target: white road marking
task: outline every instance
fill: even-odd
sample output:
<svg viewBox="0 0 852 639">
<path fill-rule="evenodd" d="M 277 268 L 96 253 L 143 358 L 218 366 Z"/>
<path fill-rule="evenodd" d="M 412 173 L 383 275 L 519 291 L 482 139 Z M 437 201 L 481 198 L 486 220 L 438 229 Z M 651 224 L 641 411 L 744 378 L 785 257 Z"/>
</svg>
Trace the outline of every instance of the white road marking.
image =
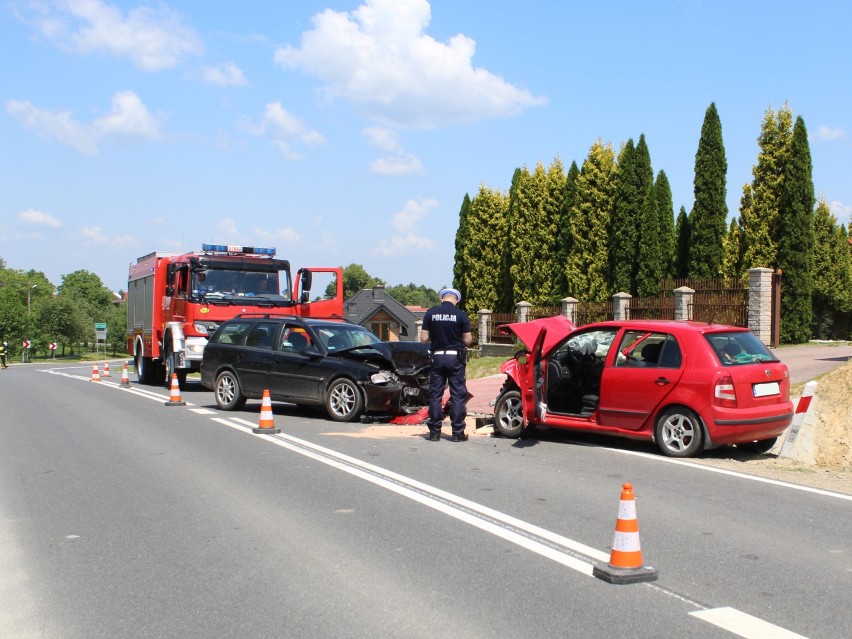
<svg viewBox="0 0 852 639">
<path fill-rule="evenodd" d="M 811 487 L 798 485 L 785 482 L 705 465 L 678 459 L 640 452 L 606 447 L 596 447 L 612 452 L 626 455 L 642 457 L 653 461 L 685 466 L 694 469 L 726 475 L 743 479 L 792 489 L 844 500 L 852 501 L 852 495 L 843 494 Z"/>
<path fill-rule="evenodd" d="M 746 639 L 807 639 L 803 636 L 730 607 L 717 608 L 693 612 L 689 614 Z"/>
<path fill-rule="evenodd" d="M 566 537 L 482 505 L 388 470 L 329 449 L 282 433 L 276 435 L 254 434 L 255 423 L 239 418 L 228 419 L 213 417 L 212 421 L 257 437 L 365 480 L 515 544 L 585 575 L 592 577 L 593 564 L 576 557 L 543 542 L 547 542 L 597 561 L 608 562 L 608 554 Z M 746 639 L 808 639 L 803 636 L 730 607 L 705 609 L 698 603 L 690 602 L 701 609 L 688 614 Z M 689 467 L 852 501 L 852 496 L 782 482 L 639 452 L 605 448 L 610 451 Z M 102 382 L 103 385 L 157 401 L 166 400 L 166 396 L 136 388 L 127 389 L 113 382 Z M 73 375 L 54 370 L 46 370 L 50 373 L 89 382 L 90 378 Z M 680 596 L 649 583 L 644 584 L 662 593 L 690 601 Z M 192 412 L 202 415 L 217 414 L 214 410 L 191 407 Z M 537 537 L 544 541 L 539 541 L 521 533 Z"/>
</svg>

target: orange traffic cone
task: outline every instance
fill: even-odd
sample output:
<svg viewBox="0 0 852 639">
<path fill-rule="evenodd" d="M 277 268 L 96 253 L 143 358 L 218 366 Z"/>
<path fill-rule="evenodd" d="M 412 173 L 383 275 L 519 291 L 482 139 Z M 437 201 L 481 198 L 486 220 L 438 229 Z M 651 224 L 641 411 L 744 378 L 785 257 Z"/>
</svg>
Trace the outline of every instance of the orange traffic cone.
<svg viewBox="0 0 852 639">
<path fill-rule="evenodd" d="M 110 377 L 109 362 L 105 361 L 103 369 L 103 377 Z"/>
<path fill-rule="evenodd" d="M 95 382 L 99 382 L 100 380 L 100 376 L 97 364 L 95 363 L 93 366 L 92 375 L 90 381 Z"/>
<path fill-rule="evenodd" d="M 258 434 L 277 434 L 281 432 L 280 428 L 275 427 L 270 395 L 268 389 L 264 389 L 262 403 L 260 414 L 259 426 L 253 429 L 253 433 Z"/>
<path fill-rule="evenodd" d="M 632 483 L 623 483 L 618 515 L 612 546 L 609 564 L 600 563 L 593 566 L 593 575 L 607 582 L 617 584 L 624 584 L 657 580 L 657 569 L 650 566 L 644 566 L 640 546 L 638 522 Z"/>
<path fill-rule="evenodd" d="M 186 401 L 182 401 L 177 376 L 174 372 L 171 378 L 170 397 L 169 401 L 165 402 L 165 406 L 182 406 L 186 405 Z"/>
<path fill-rule="evenodd" d="M 128 363 L 124 362 L 123 366 L 121 379 L 120 386 L 125 388 L 129 388 L 130 386 L 128 374 L 127 364 Z"/>
</svg>

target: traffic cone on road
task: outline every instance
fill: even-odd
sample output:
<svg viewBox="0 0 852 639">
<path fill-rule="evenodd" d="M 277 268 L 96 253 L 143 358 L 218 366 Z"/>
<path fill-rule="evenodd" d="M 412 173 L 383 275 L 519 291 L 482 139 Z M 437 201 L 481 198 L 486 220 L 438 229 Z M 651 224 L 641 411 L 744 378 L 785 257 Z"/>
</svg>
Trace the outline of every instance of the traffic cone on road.
<svg viewBox="0 0 852 639">
<path fill-rule="evenodd" d="M 95 364 L 97 363 L 93 364 L 92 375 L 90 381 L 95 382 L 99 382 L 100 380 L 100 376 L 97 364 Z"/>
<path fill-rule="evenodd" d="M 104 363 L 103 370 L 103 377 L 110 377 L 109 362 L 105 361 Z"/>
<path fill-rule="evenodd" d="M 170 397 L 169 401 L 165 402 L 165 406 L 182 406 L 186 405 L 186 401 L 182 401 L 178 379 L 176 374 L 174 372 L 171 378 Z"/>
<path fill-rule="evenodd" d="M 623 485 L 609 563 L 598 563 L 593 568 L 593 575 L 609 583 L 624 584 L 657 580 L 657 569 L 650 566 L 644 566 L 640 546 L 638 522 L 632 483 L 624 483 Z"/>
<path fill-rule="evenodd" d="M 281 432 L 280 428 L 275 427 L 270 395 L 268 389 L 264 389 L 262 403 L 260 414 L 259 426 L 253 429 L 253 433 L 258 434 L 277 434 Z"/>
<path fill-rule="evenodd" d="M 119 385 L 124 388 L 129 388 L 130 386 L 128 374 L 127 364 L 125 361 L 123 365 L 121 380 Z"/>
</svg>

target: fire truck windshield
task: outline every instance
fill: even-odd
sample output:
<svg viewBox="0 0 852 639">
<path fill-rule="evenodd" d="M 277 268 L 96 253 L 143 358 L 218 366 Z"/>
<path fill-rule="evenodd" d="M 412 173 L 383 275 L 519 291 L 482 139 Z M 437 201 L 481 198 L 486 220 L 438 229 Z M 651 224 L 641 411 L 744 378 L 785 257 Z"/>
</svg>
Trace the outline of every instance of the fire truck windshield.
<svg viewBox="0 0 852 639">
<path fill-rule="evenodd" d="M 198 271 L 193 274 L 192 287 L 193 297 L 203 298 L 210 303 L 220 299 L 224 302 L 233 301 L 237 298 L 241 299 L 241 303 L 248 303 L 244 298 L 252 298 L 269 303 L 280 304 L 289 303 L 291 299 L 289 275 L 288 271 L 251 271 L 211 268 L 202 271 Z"/>
</svg>

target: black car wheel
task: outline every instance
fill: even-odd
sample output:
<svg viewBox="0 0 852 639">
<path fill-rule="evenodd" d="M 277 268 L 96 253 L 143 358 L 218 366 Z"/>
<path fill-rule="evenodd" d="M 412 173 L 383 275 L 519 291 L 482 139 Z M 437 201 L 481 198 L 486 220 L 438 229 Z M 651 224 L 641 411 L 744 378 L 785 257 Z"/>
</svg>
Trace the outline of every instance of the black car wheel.
<svg viewBox="0 0 852 639">
<path fill-rule="evenodd" d="M 245 404 L 246 398 L 242 395 L 239 381 L 236 375 L 231 371 L 224 371 L 216 378 L 215 391 L 215 395 L 218 407 L 223 410 L 230 411 L 239 409 Z"/>
<path fill-rule="evenodd" d="M 694 456 L 701 450 L 703 439 L 703 433 L 699 418 L 692 410 L 684 407 L 671 407 L 662 412 L 658 418 L 655 429 L 656 443 L 665 456 L 684 458 Z"/>
<path fill-rule="evenodd" d="M 329 415 L 333 420 L 344 422 L 352 421 L 360 416 L 363 409 L 363 400 L 360 390 L 352 380 L 345 378 L 341 378 L 331 382 L 326 395 L 326 407 Z"/>
<path fill-rule="evenodd" d="M 522 399 L 519 391 L 515 390 L 509 390 L 500 395 L 495 405 L 494 416 L 494 429 L 503 436 L 509 438 L 519 438 L 524 428 Z"/>
</svg>

